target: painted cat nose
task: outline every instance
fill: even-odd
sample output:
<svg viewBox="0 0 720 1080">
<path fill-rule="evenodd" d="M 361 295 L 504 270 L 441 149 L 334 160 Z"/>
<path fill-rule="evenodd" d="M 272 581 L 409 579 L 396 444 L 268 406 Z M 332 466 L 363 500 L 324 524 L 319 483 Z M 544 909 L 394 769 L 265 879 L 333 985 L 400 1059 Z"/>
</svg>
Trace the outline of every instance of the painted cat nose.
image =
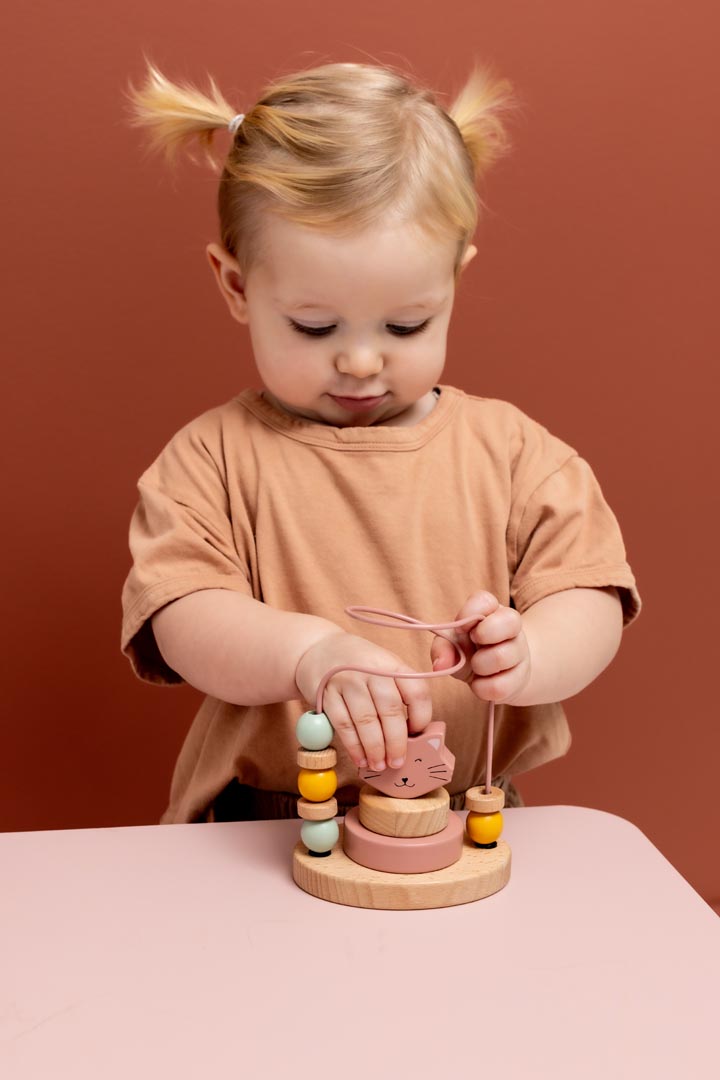
<svg viewBox="0 0 720 1080">
<path fill-rule="evenodd" d="M 408 777 L 405 777 L 401 778 L 403 783 L 406 784 L 409 778 Z"/>
</svg>

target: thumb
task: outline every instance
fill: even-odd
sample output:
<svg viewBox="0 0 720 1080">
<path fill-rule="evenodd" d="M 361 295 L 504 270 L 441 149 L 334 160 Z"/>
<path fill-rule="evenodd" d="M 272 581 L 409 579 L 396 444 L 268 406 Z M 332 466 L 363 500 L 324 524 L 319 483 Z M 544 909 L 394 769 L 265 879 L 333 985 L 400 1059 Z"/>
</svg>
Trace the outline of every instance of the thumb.
<svg viewBox="0 0 720 1080">
<path fill-rule="evenodd" d="M 432 643 L 430 653 L 433 671 L 444 670 L 453 666 L 457 661 L 457 654 L 451 643 L 444 638 L 439 636 L 435 636 Z"/>
</svg>

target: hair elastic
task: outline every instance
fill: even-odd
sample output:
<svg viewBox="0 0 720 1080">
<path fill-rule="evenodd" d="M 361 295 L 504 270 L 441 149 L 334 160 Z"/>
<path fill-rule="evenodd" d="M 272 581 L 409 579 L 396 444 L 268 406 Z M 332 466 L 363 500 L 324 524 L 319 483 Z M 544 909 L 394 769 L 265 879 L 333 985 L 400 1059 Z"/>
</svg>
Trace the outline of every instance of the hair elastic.
<svg viewBox="0 0 720 1080">
<path fill-rule="evenodd" d="M 242 123 L 246 115 L 242 113 L 238 113 L 228 124 L 228 130 L 234 137 L 239 127 Z"/>
</svg>

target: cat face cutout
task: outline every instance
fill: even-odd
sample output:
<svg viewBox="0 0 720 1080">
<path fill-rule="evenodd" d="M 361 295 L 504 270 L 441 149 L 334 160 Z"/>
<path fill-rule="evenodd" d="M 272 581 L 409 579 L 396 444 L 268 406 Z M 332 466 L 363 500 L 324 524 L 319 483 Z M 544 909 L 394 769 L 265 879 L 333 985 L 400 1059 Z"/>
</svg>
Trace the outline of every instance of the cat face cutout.
<svg viewBox="0 0 720 1080">
<path fill-rule="evenodd" d="M 417 798 L 449 783 L 453 774 L 455 757 L 445 746 L 446 723 L 433 720 L 421 734 L 408 736 L 406 760 L 399 769 L 387 768 L 379 773 L 367 768 L 357 770 L 361 779 L 385 795 L 397 798 Z"/>
</svg>

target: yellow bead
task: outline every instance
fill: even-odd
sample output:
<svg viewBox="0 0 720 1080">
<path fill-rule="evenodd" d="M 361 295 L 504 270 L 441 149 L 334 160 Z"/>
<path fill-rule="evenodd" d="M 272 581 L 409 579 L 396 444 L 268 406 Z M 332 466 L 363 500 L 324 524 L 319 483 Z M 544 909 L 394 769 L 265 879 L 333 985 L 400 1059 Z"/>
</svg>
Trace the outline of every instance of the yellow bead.
<svg viewBox="0 0 720 1080">
<path fill-rule="evenodd" d="M 312 802 L 320 802 L 330 799 L 334 794 L 337 788 L 337 776 L 334 769 L 320 770 L 313 770 L 301 769 L 298 775 L 298 786 L 301 796 Z"/>
<path fill-rule="evenodd" d="M 501 834 L 503 826 L 503 817 L 501 812 L 486 814 L 469 812 L 467 816 L 466 825 L 467 832 L 470 839 L 476 843 L 484 845 L 491 844 L 497 840 Z"/>
</svg>

